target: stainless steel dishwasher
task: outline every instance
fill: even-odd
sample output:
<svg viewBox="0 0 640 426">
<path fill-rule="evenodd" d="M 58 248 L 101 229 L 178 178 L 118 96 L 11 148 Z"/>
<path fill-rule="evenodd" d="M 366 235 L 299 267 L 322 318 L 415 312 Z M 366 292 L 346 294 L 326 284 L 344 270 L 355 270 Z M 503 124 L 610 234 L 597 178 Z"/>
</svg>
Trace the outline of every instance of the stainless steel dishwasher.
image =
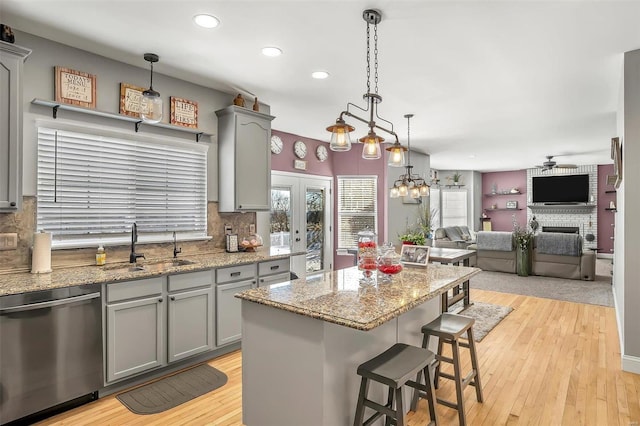
<svg viewBox="0 0 640 426">
<path fill-rule="evenodd" d="M 0 297 L 0 425 L 68 402 L 96 399 L 98 390 L 103 387 L 102 324 L 100 285 L 88 285 L 25 293 Z"/>
</svg>

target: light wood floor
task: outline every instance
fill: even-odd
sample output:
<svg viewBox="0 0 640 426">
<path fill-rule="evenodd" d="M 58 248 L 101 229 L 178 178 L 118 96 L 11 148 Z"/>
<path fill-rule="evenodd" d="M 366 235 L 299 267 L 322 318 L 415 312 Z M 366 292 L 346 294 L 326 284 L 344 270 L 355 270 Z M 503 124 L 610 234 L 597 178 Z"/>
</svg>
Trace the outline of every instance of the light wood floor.
<svg viewBox="0 0 640 426">
<path fill-rule="evenodd" d="M 620 350 L 614 309 L 605 307 L 478 290 L 472 290 L 472 300 L 511 306 L 515 309 L 477 345 L 485 403 L 476 403 L 473 387 L 466 388 L 465 397 L 468 425 L 475 425 L 638 425 L 640 421 L 640 375 L 622 372 L 620 368 Z M 224 387 L 161 414 L 142 416 L 130 413 L 113 395 L 49 419 L 39 425 L 241 425 L 241 355 L 239 351 L 211 361 L 211 365 L 226 373 L 229 379 Z M 425 401 L 421 401 L 417 412 L 408 414 L 408 425 L 422 425 L 427 423 L 428 415 Z M 457 425 L 457 416 L 455 410 L 439 405 L 437 409 L 442 425 Z M 444 379 L 437 395 L 453 400 L 454 389 Z M 470 365 L 465 352 L 465 370 Z"/>
</svg>

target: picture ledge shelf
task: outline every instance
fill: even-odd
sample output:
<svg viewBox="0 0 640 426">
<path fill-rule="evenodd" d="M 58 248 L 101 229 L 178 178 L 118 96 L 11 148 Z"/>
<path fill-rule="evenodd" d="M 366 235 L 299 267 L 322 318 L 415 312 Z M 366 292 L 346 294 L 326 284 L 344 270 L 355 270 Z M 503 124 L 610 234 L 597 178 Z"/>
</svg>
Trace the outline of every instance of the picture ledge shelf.
<svg viewBox="0 0 640 426">
<path fill-rule="evenodd" d="M 34 98 L 31 103 L 33 104 L 52 108 L 52 115 L 55 120 L 57 117 L 58 110 L 65 110 L 75 112 L 134 123 L 135 132 L 139 131 L 141 125 L 149 126 L 187 133 L 193 134 L 196 138 L 196 142 L 200 142 L 201 137 L 205 136 L 209 137 L 213 135 L 199 130 L 165 123 L 144 123 L 141 119 L 134 117 L 76 106 L 53 101 Z"/>
</svg>

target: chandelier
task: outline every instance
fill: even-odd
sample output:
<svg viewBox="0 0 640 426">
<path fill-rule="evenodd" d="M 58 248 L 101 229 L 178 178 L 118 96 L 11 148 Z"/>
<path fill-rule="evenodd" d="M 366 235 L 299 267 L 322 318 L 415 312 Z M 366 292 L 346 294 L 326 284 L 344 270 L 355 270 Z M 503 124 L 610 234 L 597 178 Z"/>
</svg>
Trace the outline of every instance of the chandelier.
<svg viewBox="0 0 640 426">
<path fill-rule="evenodd" d="M 390 190 L 390 198 L 397 198 L 401 196 L 409 196 L 415 199 L 429 195 L 430 191 L 430 186 L 426 183 L 425 179 L 418 175 L 411 172 L 413 167 L 410 163 L 410 120 L 413 116 L 413 114 L 407 114 L 403 116 L 407 119 L 407 151 L 408 163 L 405 167 L 406 173 L 399 176 Z"/>
<path fill-rule="evenodd" d="M 363 18 L 367 24 L 366 34 L 367 38 L 367 53 L 366 57 L 367 81 L 367 91 L 363 96 L 367 103 L 366 109 L 351 103 L 347 103 L 347 110 L 340 113 L 334 125 L 327 127 L 327 131 L 332 133 L 330 144 L 330 149 L 334 151 L 348 151 L 352 148 L 349 133 L 356 129 L 344 121 L 344 116 L 351 117 L 368 125 L 368 133 L 358 140 L 363 143 L 362 158 L 367 159 L 379 159 L 382 155 L 380 144 L 384 139 L 376 134 L 375 129 L 381 130 L 395 137 L 395 143 L 388 149 L 391 153 L 389 163 L 393 166 L 404 167 L 404 148 L 400 145 L 397 134 L 393 130 L 393 124 L 389 121 L 382 118 L 377 114 L 377 104 L 381 102 L 382 98 L 378 93 L 378 68 L 377 25 L 382 19 L 381 13 L 374 9 L 368 9 L 363 12 Z M 371 92 L 371 62 L 370 31 L 372 25 L 373 29 L 374 83 L 374 93 Z M 368 120 L 357 116 L 349 110 L 351 106 L 369 114 Z M 376 123 L 375 119 L 381 120 L 390 126 L 390 130 L 380 126 Z"/>
</svg>

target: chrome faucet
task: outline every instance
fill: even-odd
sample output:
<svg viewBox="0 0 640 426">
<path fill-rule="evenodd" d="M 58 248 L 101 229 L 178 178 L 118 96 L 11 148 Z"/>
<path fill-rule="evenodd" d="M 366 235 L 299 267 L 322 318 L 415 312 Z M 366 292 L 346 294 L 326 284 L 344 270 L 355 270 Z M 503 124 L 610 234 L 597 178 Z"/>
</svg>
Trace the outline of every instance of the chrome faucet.
<svg viewBox="0 0 640 426">
<path fill-rule="evenodd" d="M 181 250 L 182 250 L 181 248 L 177 248 L 176 233 L 174 230 L 173 235 L 173 258 L 176 259 L 178 254 L 182 252 Z"/>
<path fill-rule="evenodd" d="M 146 259 L 143 253 L 136 253 L 135 250 L 135 243 L 137 242 L 138 238 L 137 228 L 137 224 L 134 222 L 132 226 L 131 235 L 131 245 L 130 260 L 129 258 L 130 263 L 136 263 L 137 259 L 140 258 Z"/>
</svg>

